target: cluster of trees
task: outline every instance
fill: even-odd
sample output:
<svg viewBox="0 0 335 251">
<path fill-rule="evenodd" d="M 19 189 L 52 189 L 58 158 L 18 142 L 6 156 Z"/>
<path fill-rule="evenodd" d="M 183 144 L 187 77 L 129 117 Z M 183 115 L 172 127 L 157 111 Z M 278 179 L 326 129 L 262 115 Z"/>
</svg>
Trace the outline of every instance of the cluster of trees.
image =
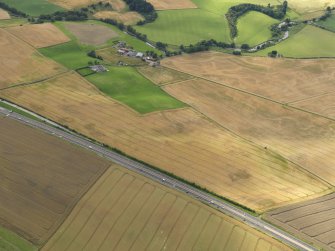
<svg viewBox="0 0 335 251">
<path fill-rule="evenodd" d="M 36 23 L 50 22 L 59 21 L 83 21 L 88 19 L 88 16 L 86 12 L 82 11 L 78 11 L 74 10 L 75 11 L 69 11 L 65 12 L 61 11 L 58 11 L 52 14 L 44 15 L 40 15 L 39 17 L 35 18 L 30 18 L 29 22 L 30 21 Z"/>
<path fill-rule="evenodd" d="M 16 9 L 11 7 L 4 3 L 0 2 L 0 8 L 5 10 L 9 12 L 11 14 L 15 16 L 22 17 L 26 18 L 28 16 L 27 14 Z"/>
<path fill-rule="evenodd" d="M 231 7 L 226 15 L 230 28 L 232 38 L 236 37 L 238 33 L 237 28 L 237 21 L 239 17 L 250 11 L 255 11 L 260 12 L 269 16 L 276 19 L 281 19 L 285 17 L 287 11 L 288 5 L 287 1 L 284 1 L 282 5 L 272 6 L 269 4 L 268 6 L 264 6 L 252 4 L 242 4 Z"/>
<path fill-rule="evenodd" d="M 193 45 L 192 44 L 188 46 L 181 45 L 180 48 L 180 49 L 182 52 L 191 53 L 203 51 L 206 51 L 210 49 L 210 47 L 225 48 L 235 48 L 235 44 L 233 43 L 230 44 L 222 42 L 217 41 L 213 39 L 209 40 L 204 40 L 197 43 Z"/>
<path fill-rule="evenodd" d="M 153 22 L 158 16 L 152 4 L 144 0 L 124 0 L 128 5 L 130 10 L 135 11 L 143 15 L 145 19 L 144 21 L 140 21 L 139 20 L 138 25 L 142 25 L 149 22 Z"/>
<path fill-rule="evenodd" d="M 89 51 L 87 54 L 87 56 L 100 60 L 104 60 L 103 59 L 101 56 L 97 55 L 95 50 L 91 50 L 93 51 Z"/>
</svg>

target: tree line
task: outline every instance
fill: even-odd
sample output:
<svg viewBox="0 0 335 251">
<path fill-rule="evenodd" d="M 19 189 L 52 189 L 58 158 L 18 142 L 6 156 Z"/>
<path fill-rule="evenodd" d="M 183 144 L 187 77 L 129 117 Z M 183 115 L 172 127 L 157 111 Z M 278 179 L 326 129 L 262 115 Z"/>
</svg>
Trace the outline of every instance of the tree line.
<svg viewBox="0 0 335 251">
<path fill-rule="evenodd" d="M 139 20 L 138 25 L 142 25 L 146 23 L 155 21 L 158 16 L 152 4 L 143 0 L 124 0 L 124 2 L 126 2 L 129 7 L 129 8 L 131 11 L 135 11 L 139 13 L 144 16 L 145 20 L 144 21 L 140 21 Z"/>
<path fill-rule="evenodd" d="M 287 1 L 284 1 L 282 5 L 271 6 L 270 4 L 267 6 L 258 5 L 252 4 L 242 4 L 231 7 L 228 11 L 226 15 L 229 25 L 231 33 L 231 37 L 233 38 L 237 36 L 238 32 L 237 27 L 237 22 L 238 18 L 250 11 L 257 11 L 276 19 L 281 19 L 285 17 L 287 11 L 288 5 Z"/>
<path fill-rule="evenodd" d="M 6 4 L 2 2 L 0 2 L 0 8 L 5 10 L 9 12 L 11 12 L 9 13 L 15 16 L 22 17 L 26 18 L 28 16 L 27 14 L 16 9 L 11 7 Z"/>
</svg>

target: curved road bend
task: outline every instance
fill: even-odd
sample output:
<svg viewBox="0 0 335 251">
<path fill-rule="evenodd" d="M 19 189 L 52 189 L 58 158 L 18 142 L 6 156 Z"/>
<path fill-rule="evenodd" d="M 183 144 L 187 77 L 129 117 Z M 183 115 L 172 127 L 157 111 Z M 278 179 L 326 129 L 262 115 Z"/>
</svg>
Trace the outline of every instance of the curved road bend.
<svg viewBox="0 0 335 251">
<path fill-rule="evenodd" d="M 60 125 L 56 127 L 40 122 L 34 120 L 1 107 L 0 108 L 0 114 L 30 126 L 41 130 L 49 134 L 62 138 L 67 141 L 92 151 L 128 169 L 151 179 L 173 189 L 183 192 L 196 199 L 240 221 L 244 222 L 250 226 L 273 237 L 298 250 L 307 251 L 318 251 L 318 249 L 304 242 L 284 231 L 266 222 L 261 219 L 250 214 L 227 202 L 220 200 L 215 197 L 189 185 L 168 176 L 141 163 L 135 161 L 95 143 L 83 137 L 74 133 L 69 133 L 68 130 L 62 130 Z"/>
</svg>

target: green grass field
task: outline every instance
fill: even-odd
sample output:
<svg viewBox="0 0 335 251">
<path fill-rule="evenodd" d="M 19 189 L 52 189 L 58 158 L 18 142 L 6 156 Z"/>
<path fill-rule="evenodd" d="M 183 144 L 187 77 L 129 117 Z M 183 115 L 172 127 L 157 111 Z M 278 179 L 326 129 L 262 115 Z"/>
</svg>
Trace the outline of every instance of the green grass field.
<svg viewBox="0 0 335 251">
<path fill-rule="evenodd" d="M 274 46 L 258 52 L 254 54 L 262 56 L 266 56 L 270 51 L 276 50 L 285 57 L 302 58 L 330 57 L 335 57 L 335 33 L 328 31 L 309 25 L 306 26 L 306 27 L 286 40 Z"/>
<path fill-rule="evenodd" d="M 318 24 L 327 29 L 331 31 L 335 32 L 335 14 L 334 14 L 329 18 L 325 20 L 327 21 L 319 21 Z"/>
<path fill-rule="evenodd" d="M 271 36 L 270 26 L 276 23 L 279 23 L 279 21 L 261 13 L 252 11 L 241 17 L 238 21 L 237 27 L 238 29 L 238 35 L 235 42 L 240 45 L 245 43 L 251 45 L 249 46 L 254 46 L 259 44 L 270 39 L 272 35 Z"/>
<path fill-rule="evenodd" d="M 7 27 L 15 26 L 19 26 L 19 25 L 27 23 L 27 19 L 20 19 L 14 18 L 12 19 L 0 20 L 0 28 Z"/>
<path fill-rule="evenodd" d="M 136 29 L 140 32 L 146 34 L 150 40 L 159 41 L 173 45 L 179 45 L 183 44 L 186 45 L 193 44 L 202 40 L 215 39 L 219 41 L 230 42 L 230 34 L 227 22 L 223 15 L 219 15 L 199 9 L 189 9 L 187 10 L 179 10 L 159 11 L 157 20 L 155 22 L 147 24 L 143 26 L 136 26 Z"/>
<path fill-rule="evenodd" d="M 156 85 L 141 75 L 135 68 L 129 67 L 109 67 L 109 72 L 101 73 L 87 76 L 86 79 L 95 85 L 103 92 L 107 95 L 129 106 L 140 113 L 147 113 L 160 110 L 174 109 L 186 106 L 181 102 L 167 94 Z"/>
<path fill-rule="evenodd" d="M 37 248 L 17 235 L 1 227 L 0 228 L 0 251 L 37 251 Z"/>
<path fill-rule="evenodd" d="M 53 4 L 46 0 L 1 0 L 1 2 L 3 2 L 10 6 L 15 8 L 29 15 L 34 16 L 38 16 L 42 14 L 50 14 L 54 12 L 63 10 L 62 8 L 58 6 Z"/>
</svg>

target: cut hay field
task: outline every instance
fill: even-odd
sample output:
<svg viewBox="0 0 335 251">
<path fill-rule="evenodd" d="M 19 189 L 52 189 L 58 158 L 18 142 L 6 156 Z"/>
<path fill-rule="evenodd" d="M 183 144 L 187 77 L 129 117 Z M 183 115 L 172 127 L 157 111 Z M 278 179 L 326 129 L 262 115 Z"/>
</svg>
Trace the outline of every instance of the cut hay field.
<svg viewBox="0 0 335 251">
<path fill-rule="evenodd" d="M 309 0 L 290 0 L 289 3 L 289 7 L 302 14 L 309 13 L 321 10 L 325 10 L 327 6 L 335 7 L 335 2 L 332 0 L 315 0 L 311 1 Z M 283 2 L 283 0 L 278 0 L 281 2 Z"/>
<path fill-rule="evenodd" d="M 238 20 L 237 26 L 238 30 L 238 35 L 236 38 L 235 42 L 239 45 L 245 44 L 249 44 L 250 46 L 254 46 L 266 41 L 270 39 L 272 36 L 270 28 L 274 23 L 279 23 L 279 21 L 261 13 L 252 11 L 241 17 Z"/>
<path fill-rule="evenodd" d="M 188 10 L 176 10 L 160 11 L 157 19 L 152 23 L 141 26 L 136 26 L 136 30 L 147 35 L 149 40 L 164 42 L 173 45 L 180 45 L 182 44 L 187 45 L 196 43 L 202 40 L 214 39 L 218 41 L 230 42 L 230 34 L 227 22 L 223 15 L 219 15 L 199 9 L 190 9 Z"/>
<path fill-rule="evenodd" d="M 118 37 L 118 33 L 114 31 L 108 27 L 104 25 L 100 25 L 91 23 L 64 23 L 65 28 L 71 32 L 78 40 L 81 43 L 96 46 L 102 45 L 107 43 L 107 41 L 116 37 Z"/>
<path fill-rule="evenodd" d="M 32 16 L 38 16 L 44 14 L 49 14 L 53 13 L 57 11 L 62 11 L 63 9 L 47 0 L 28 0 L 30 1 L 24 0 L 1 0 L 1 2 L 5 3 L 11 7 L 13 7 L 20 11 Z"/>
<path fill-rule="evenodd" d="M 42 249 L 42 251 L 84 251 L 99 250 L 103 251 L 118 250 L 151 251 L 162 250 L 220 250 L 231 251 L 235 250 L 252 251 L 287 251 L 291 249 L 265 235 L 190 198 L 143 177 L 128 171 L 121 167 L 115 165 L 109 169 L 76 206 L 71 214 L 57 232 Z"/>
<path fill-rule="evenodd" d="M 278 101 L 287 103 L 296 101 L 335 91 L 335 65 L 333 59 L 308 60 L 278 59 L 274 60 L 270 58 L 254 57 L 238 57 L 216 52 L 206 52 L 169 58 L 162 60 L 162 65 L 196 76 L 217 82 L 218 83 L 240 89 Z"/>
<path fill-rule="evenodd" d="M 186 9 L 190 9 L 197 8 L 197 6 L 190 0 L 182 0 L 184 1 L 176 0 L 148 0 L 154 7 L 157 10 L 167 10 Z"/>
<path fill-rule="evenodd" d="M 307 25 L 307 26 L 297 33 L 280 43 L 276 45 L 252 54 L 253 55 L 267 56 L 269 52 L 275 50 L 281 54 L 285 57 L 300 58 L 307 58 L 330 57 L 335 57 L 335 33 L 330 31 L 325 30 L 311 25 Z"/>
<path fill-rule="evenodd" d="M 27 241 L 23 239 L 14 233 L 0 226 L 0 250 L 5 251 L 37 251 L 37 248 Z"/>
<path fill-rule="evenodd" d="M 18 39 L 8 32 L 0 28 L 0 52 L 1 56 L 0 69 L 0 89 L 16 84 L 24 82 L 29 82 L 47 78 L 61 72 L 65 70 L 65 69 L 52 61 L 47 59 L 43 57 L 35 51 L 32 47 Z"/>
<path fill-rule="evenodd" d="M 335 141 L 333 135 L 333 130 L 335 127 L 335 122 L 330 120 L 288 107 L 225 87 L 221 85 L 203 80 L 191 80 L 179 84 L 169 85 L 164 88 L 170 94 L 195 108 L 208 117 L 226 128 L 255 143 L 277 153 L 279 157 L 292 161 L 310 172 L 335 186 L 335 160 L 333 157 L 335 154 Z"/>
<path fill-rule="evenodd" d="M 320 25 L 325 28 L 331 31 L 335 32 L 335 14 L 332 14 L 331 17 L 330 17 L 324 21 L 318 21 L 317 24 Z"/>
<path fill-rule="evenodd" d="M 0 224 L 18 234 L 36 245 L 42 245 L 59 226 L 77 201 L 104 171 L 111 163 L 91 153 L 64 142 L 59 139 L 36 130 L 6 117 L 0 117 L 0 127 L 1 131 L 0 138 L 0 170 L 1 174 L 0 191 L 0 200 L 6 203 L 1 203 L 0 212 Z"/>
<path fill-rule="evenodd" d="M 50 46 L 67 42 L 70 40 L 67 36 L 51 23 L 44 23 L 42 24 L 34 24 L 32 25 L 28 24 L 26 25 L 7 28 L 7 30 L 15 36 L 19 38 L 29 44 L 37 48 L 47 47 Z"/>
<path fill-rule="evenodd" d="M 87 76 L 86 79 L 95 85 L 101 91 L 107 95 L 127 105 L 140 113 L 148 113 L 161 110 L 176 109 L 186 106 L 181 102 L 170 96 L 143 76 L 133 67 L 109 67 L 107 72 Z"/>
<path fill-rule="evenodd" d="M 167 68 L 159 66 L 160 67 L 154 67 L 147 66 L 143 67 L 137 67 L 137 70 L 144 76 L 149 79 L 154 83 L 158 85 L 164 85 L 187 80 L 193 78 L 193 76 L 186 74 Z"/>
<path fill-rule="evenodd" d="M 126 25 L 134 25 L 138 23 L 139 21 L 143 21 L 144 20 L 143 16 L 136 12 L 131 11 L 129 12 L 122 13 L 115 11 L 100 11 L 94 14 L 95 19 L 96 18 L 101 19 L 113 19 Z"/>
<path fill-rule="evenodd" d="M 271 222 L 298 236 L 315 244 L 315 245 L 323 248 L 323 250 L 335 251 L 335 193 L 329 195 L 302 203 L 298 203 L 291 206 L 285 207 L 269 212 L 264 217 Z"/>
<path fill-rule="evenodd" d="M 0 9 L 0 20 L 9 19 L 11 18 L 8 12 L 2 9 Z"/>
<path fill-rule="evenodd" d="M 329 186 L 313 175 L 306 172 L 276 153 L 250 143 L 211 122 L 204 116 L 190 108 L 152 113 L 145 116 L 140 116 L 124 106 L 103 95 L 93 86 L 74 73 L 70 73 L 43 83 L 0 91 L 0 96 L 10 100 L 99 141 L 114 147 L 136 158 L 175 174 L 180 177 L 196 183 L 212 191 L 258 211 L 263 211 L 271 208 L 320 195 L 328 192 Z"/>
</svg>

